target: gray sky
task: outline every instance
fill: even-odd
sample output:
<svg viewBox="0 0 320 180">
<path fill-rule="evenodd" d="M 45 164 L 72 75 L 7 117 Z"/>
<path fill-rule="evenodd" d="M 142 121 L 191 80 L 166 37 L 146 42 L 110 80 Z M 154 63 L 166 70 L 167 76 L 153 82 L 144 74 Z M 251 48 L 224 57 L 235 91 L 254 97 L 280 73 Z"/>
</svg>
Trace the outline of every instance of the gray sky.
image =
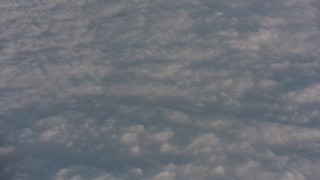
<svg viewBox="0 0 320 180">
<path fill-rule="evenodd" d="M 84 180 L 88 179 L 105 180 L 115 179 L 176 180 L 271 180 L 317 180 L 320 176 L 320 22 L 320 2 L 316 0 L 117 0 L 0 0 L 0 179 L 44 180 Z"/>
</svg>

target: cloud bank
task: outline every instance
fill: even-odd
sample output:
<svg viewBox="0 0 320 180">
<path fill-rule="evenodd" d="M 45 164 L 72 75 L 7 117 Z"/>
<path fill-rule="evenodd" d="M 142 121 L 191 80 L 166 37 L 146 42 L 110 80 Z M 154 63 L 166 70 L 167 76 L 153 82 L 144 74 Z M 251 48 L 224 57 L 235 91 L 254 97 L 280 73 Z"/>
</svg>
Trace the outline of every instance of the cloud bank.
<svg viewBox="0 0 320 180">
<path fill-rule="evenodd" d="M 75 180 L 88 179 L 151 179 L 155 180 L 196 179 L 202 180 L 211 179 L 311 180 L 320 177 L 320 122 L 320 77 L 320 46 L 319 15 L 320 3 L 316 0 L 270 0 L 265 2 L 256 0 L 179 0 L 175 1 L 161 0 L 21 0 L 17 1 L 1 0 L 0 8 L 0 179 L 49 179 L 58 180 L 71 179 Z"/>
</svg>

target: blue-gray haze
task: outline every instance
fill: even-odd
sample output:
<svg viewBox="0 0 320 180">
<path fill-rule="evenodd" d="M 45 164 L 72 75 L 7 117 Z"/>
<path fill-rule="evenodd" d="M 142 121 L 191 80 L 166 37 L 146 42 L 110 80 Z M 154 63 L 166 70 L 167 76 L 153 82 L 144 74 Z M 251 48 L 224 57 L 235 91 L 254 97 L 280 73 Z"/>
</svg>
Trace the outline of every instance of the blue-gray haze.
<svg viewBox="0 0 320 180">
<path fill-rule="evenodd" d="M 0 180 L 93 180 L 127 179 L 164 180 L 317 180 L 320 175 L 320 0 L 0 0 Z"/>
</svg>

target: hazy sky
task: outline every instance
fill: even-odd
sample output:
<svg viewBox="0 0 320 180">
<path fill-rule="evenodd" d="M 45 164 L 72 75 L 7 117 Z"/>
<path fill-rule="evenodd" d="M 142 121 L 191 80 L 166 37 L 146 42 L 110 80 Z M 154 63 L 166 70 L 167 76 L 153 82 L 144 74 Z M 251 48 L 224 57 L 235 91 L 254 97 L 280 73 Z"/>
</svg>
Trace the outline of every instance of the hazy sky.
<svg viewBox="0 0 320 180">
<path fill-rule="evenodd" d="M 320 0 L 0 0 L 0 180 L 113 180 L 213 180 L 317 180 L 320 175 Z"/>
</svg>

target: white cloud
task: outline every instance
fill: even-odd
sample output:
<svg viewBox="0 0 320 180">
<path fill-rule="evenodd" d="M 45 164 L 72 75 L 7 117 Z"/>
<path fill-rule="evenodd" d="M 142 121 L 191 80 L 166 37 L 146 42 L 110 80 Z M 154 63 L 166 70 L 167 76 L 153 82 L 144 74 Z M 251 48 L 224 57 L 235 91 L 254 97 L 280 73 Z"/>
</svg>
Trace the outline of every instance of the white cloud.
<svg viewBox="0 0 320 180">
<path fill-rule="evenodd" d="M 159 132 L 152 134 L 152 140 L 158 141 L 161 142 L 166 142 L 171 138 L 174 136 L 174 132 L 173 132 L 169 130 L 165 130 L 167 131 Z"/>
<path fill-rule="evenodd" d="M 260 51 L 264 49 L 260 46 L 273 44 L 273 43 L 278 37 L 279 32 L 275 31 L 272 31 L 264 29 L 261 29 L 257 32 L 251 33 L 251 32 L 245 35 L 245 39 L 231 40 L 230 43 L 231 46 L 238 49 L 254 51 Z"/>
<path fill-rule="evenodd" d="M 193 154 L 198 155 L 210 154 L 211 153 L 217 149 L 219 149 L 219 140 L 214 134 L 210 133 L 206 134 L 202 134 L 198 137 L 194 138 L 187 148 L 187 151 Z"/>
<path fill-rule="evenodd" d="M 88 167 L 81 165 L 77 166 L 71 166 L 61 169 L 56 173 L 52 179 L 59 180 L 64 180 L 68 179 L 77 180 L 87 179 L 102 180 L 107 180 L 119 179 L 112 175 L 112 174 L 100 172 L 93 168 Z"/>
<path fill-rule="evenodd" d="M 320 133 L 318 129 L 308 128 L 300 128 L 292 126 L 286 126 L 279 124 L 264 124 L 254 128 L 245 128 L 244 131 L 239 132 L 239 136 L 241 139 L 245 139 L 250 141 L 254 143 L 257 143 L 263 145 L 273 145 L 277 146 L 290 147 L 292 148 L 298 144 L 302 143 L 313 142 L 317 142 L 320 138 Z"/>
<path fill-rule="evenodd" d="M 288 180 L 315 179 L 319 178 L 319 122 L 320 113 L 318 106 L 320 101 L 319 70 L 319 3 L 315 0 L 272 0 L 268 1 L 248 0 L 196 0 L 153 0 L 108 1 L 88 0 L 23 0 L 15 1 L 3 0 L 0 4 L 0 142 L 0 179 L 188 179 L 279 179 Z"/>
<path fill-rule="evenodd" d="M 164 171 L 162 172 L 161 172 L 157 174 L 153 177 L 150 179 L 157 180 L 171 180 L 175 179 L 175 174 L 174 172 Z"/>
<path fill-rule="evenodd" d="M 320 85 L 313 85 L 315 86 L 308 87 L 302 90 L 298 91 L 296 91 L 288 93 L 288 97 L 293 100 L 299 103 L 306 104 L 313 103 L 317 104 L 320 103 Z"/>
</svg>

